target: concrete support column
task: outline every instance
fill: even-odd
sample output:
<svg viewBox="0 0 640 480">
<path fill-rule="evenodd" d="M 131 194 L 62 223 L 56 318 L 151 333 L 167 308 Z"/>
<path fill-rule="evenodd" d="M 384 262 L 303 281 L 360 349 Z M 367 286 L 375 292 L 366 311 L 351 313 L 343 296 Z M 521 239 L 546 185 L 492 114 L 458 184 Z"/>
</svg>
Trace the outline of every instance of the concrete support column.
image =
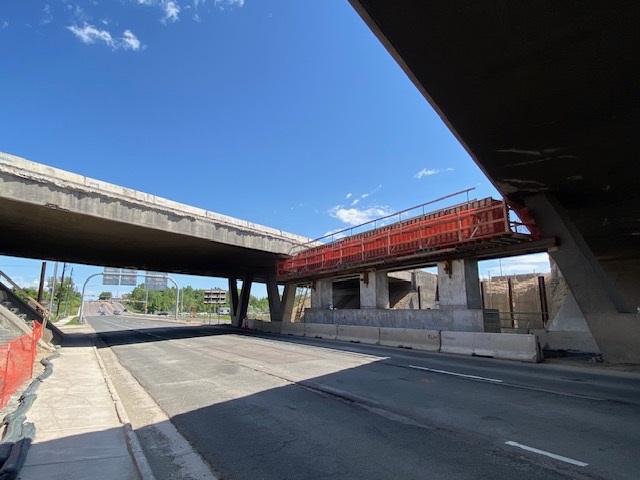
<svg viewBox="0 0 640 480">
<path fill-rule="evenodd" d="M 235 289 L 235 294 L 237 306 L 234 310 L 232 318 L 232 325 L 236 327 L 242 326 L 242 320 L 246 317 L 248 310 L 248 306 L 253 278 L 253 273 L 245 273 L 242 280 L 243 282 L 240 296 L 238 300 L 237 282 L 235 278 L 229 280 L 230 288 L 232 295 L 232 301 L 233 299 L 233 292 Z"/>
<path fill-rule="evenodd" d="M 282 321 L 281 302 L 280 295 L 278 290 L 278 286 L 276 281 L 276 277 L 275 270 L 270 270 L 267 274 L 267 294 L 271 321 Z"/>
<path fill-rule="evenodd" d="M 543 236 L 556 236 L 559 246 L 550 253 L 563 275 L 605 360 L 614 363 L 640 363 L 640 315 L 630 312 L 630 309 L 571 221 L 565 210 L 554 196 L 543 194 L 528 197 L 526 204 Z"/>
<path fill-rule="evenodd" d="M 474 259 L 464 259 L 462 260 L 453 260 L 438 263 L 438 291 L 440 308 L 444 308 L 455 307 L 465 309 L 482 309 L 478 267 L 478 261 Z"/>
<path fill-rule="evenodd" d="M 329 305 L 333 305 L 333 278 L 326 278 L 324 279 L 320 279 L 315 281 L 312 287 L 311 294 L 311 308 L 322 308 L 326 309 Z"/>
<path fill-rule="evenodd" d="M 280 321 L 285 322 L 294 322 L 293 314 L 295 303 L 295 299 L 297 288 L 297 284 L 286 284 L 283 292 L 281 304 L 281 317 Z"/>
<path fill-rule="evenodd" d="M 239 297 L 238 292 L 237 281 L 235 277 L 228 278 L 228 283 L 230 298 L 230 302 L 232 323 L 233 325 L 233 319 L 237 314 L 239 310 Z"/>
<path fill-rule="evenodd" d="M 360 309 L 389 309 L 390 305 L 389 296 L 389 284 L 387 271 L 372 271 L 360 273 Z"/>
</svg>

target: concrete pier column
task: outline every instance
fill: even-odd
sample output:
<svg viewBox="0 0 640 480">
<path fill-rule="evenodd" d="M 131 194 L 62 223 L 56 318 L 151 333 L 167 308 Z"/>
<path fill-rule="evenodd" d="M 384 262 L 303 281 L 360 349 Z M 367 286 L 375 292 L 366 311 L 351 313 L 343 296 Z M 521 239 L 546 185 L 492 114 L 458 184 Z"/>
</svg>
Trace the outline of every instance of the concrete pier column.
<svg viewBox="0 0 640 480">
<path fill-rule="evenodd" d="M 388 275 L 386 271 L 372 271 L 360 273 L 360 309 L 389 309 L 390 305 L 389 296 L 389 286 Z"/>
<path fill-rule="evenodd" d="M 295 298 L 297 289 L 297 285 L 289 283 L 284 286 L 284 289 L 281 302 L 281 315 L 278 321 L 287 322 L 294 322 L 294 317 L 293 313 L 295 304 Z M 273 322 L 273 316 L 272 319 Z"/>
<path fill-rule="evenodd" d="M 239 310 L 239 295 L 238 290 L 237 281 L 235 277 L 228 277 L 228 284 L 230 297 L 230 301 L 232 324 L 234 317 L 236 317 Z"/>
<path fill-rule="evenodd" d="M 439 303 L 441 308 L 456 307 L 466 309 L 482 309 L 478 267 L 478 261 L 473 259 L 464 259 L 462 260 L 453 260 L 438 263 L 438 285 Z"/>
<path fill-rule="evenodd" d="M 311 293 L 311 308 L 322 308 L 326 309 L 329 305 L 333 305 L 333 278 L 325 278 L 323 279 L 316 280 L 312 286 Z"/>
<path fill-rule="evenodd" d="M 267 280 L 266 284 L 267 290 L 267 295 L 269 306 L 270 315 L 271 321 L 282 321 L 281 302 L 280 296 L 276 279 L 276 275 L 275 270 L 270 270 L 267 273 Z"/>
<path fill-rule="evenodd" d="M 242 280 L 242 288 L 238 299 L 237 279 L 229 279 L 229 284 L 232 297 L 232 302 L 235 301 L 236 305 L 234 308 L 232 319 L 232 325 L 238 327 L 242 327 L 242 322 L 247 314 L 251 287 L 253 280 L 253 273 L 244 273 Z"/>
</svg>

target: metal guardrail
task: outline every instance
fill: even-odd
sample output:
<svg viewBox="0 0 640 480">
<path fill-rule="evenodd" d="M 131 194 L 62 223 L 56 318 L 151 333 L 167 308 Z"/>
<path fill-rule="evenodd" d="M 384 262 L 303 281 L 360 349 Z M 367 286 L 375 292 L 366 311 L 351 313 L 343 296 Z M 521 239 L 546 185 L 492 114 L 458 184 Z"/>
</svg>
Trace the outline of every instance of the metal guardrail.
<svg viewBox="0 0 640 480">
<path fill-rule="evenodd" d="M 6 274 L 0 270 L 0 279 L 4 278 L 13 288 L 26 298 L 29 306 L 38 312 L 43 316 L 43 327 L 46 328 L 46 324 L 47 320 L 51 318 L 51 312 L 45 307 L 31 297 L 20 287 Z"/>
</svg>

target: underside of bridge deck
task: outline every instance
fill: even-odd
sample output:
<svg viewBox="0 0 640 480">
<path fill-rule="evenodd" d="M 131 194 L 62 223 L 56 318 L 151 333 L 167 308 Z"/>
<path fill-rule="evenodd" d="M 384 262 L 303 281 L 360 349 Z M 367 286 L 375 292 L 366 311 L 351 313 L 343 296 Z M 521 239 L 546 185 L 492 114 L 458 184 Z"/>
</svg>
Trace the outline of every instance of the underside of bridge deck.
<svg viewBox="0 0 640 480">
<path fill-rule="evenodd" d="M 550 210 L 543 205 L 554 205 L 565 226 L 579 238 L 575 245 L 583 245 L 597 268 L 604 270 L 627 305 L 618 312 L 633 312 L 640 303 L 640 176 L 637 141 L 640 130 L 640 28 L 640 4 L 626 1 L 513 2 L 500 0 L 486 2 L 406 0 L 398 3 L 375 0 L 350 0 L 353 6 L 476 162 L 511 205 L 526 206 L 545 236 L 561 237 L 556 222 L 544 221 Z M 581 287 L 567 262 L 561 269 L 574 289 Z"/>
</svg>

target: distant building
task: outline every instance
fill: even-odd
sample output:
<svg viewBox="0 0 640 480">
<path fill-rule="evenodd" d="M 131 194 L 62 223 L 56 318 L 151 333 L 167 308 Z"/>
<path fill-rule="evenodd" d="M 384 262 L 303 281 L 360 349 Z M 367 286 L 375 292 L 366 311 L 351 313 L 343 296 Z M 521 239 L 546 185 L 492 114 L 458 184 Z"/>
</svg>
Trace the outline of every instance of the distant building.
<svg viewBox="0 0 640 480">
<path fill-rule="evenodd" d="M 217 288 L 210 290 L 204 290 L 204 303 L 207 304 L 217 304 L 215 305 L 225 304 L 227 300 L 227 291 Z"/>
</svg>

